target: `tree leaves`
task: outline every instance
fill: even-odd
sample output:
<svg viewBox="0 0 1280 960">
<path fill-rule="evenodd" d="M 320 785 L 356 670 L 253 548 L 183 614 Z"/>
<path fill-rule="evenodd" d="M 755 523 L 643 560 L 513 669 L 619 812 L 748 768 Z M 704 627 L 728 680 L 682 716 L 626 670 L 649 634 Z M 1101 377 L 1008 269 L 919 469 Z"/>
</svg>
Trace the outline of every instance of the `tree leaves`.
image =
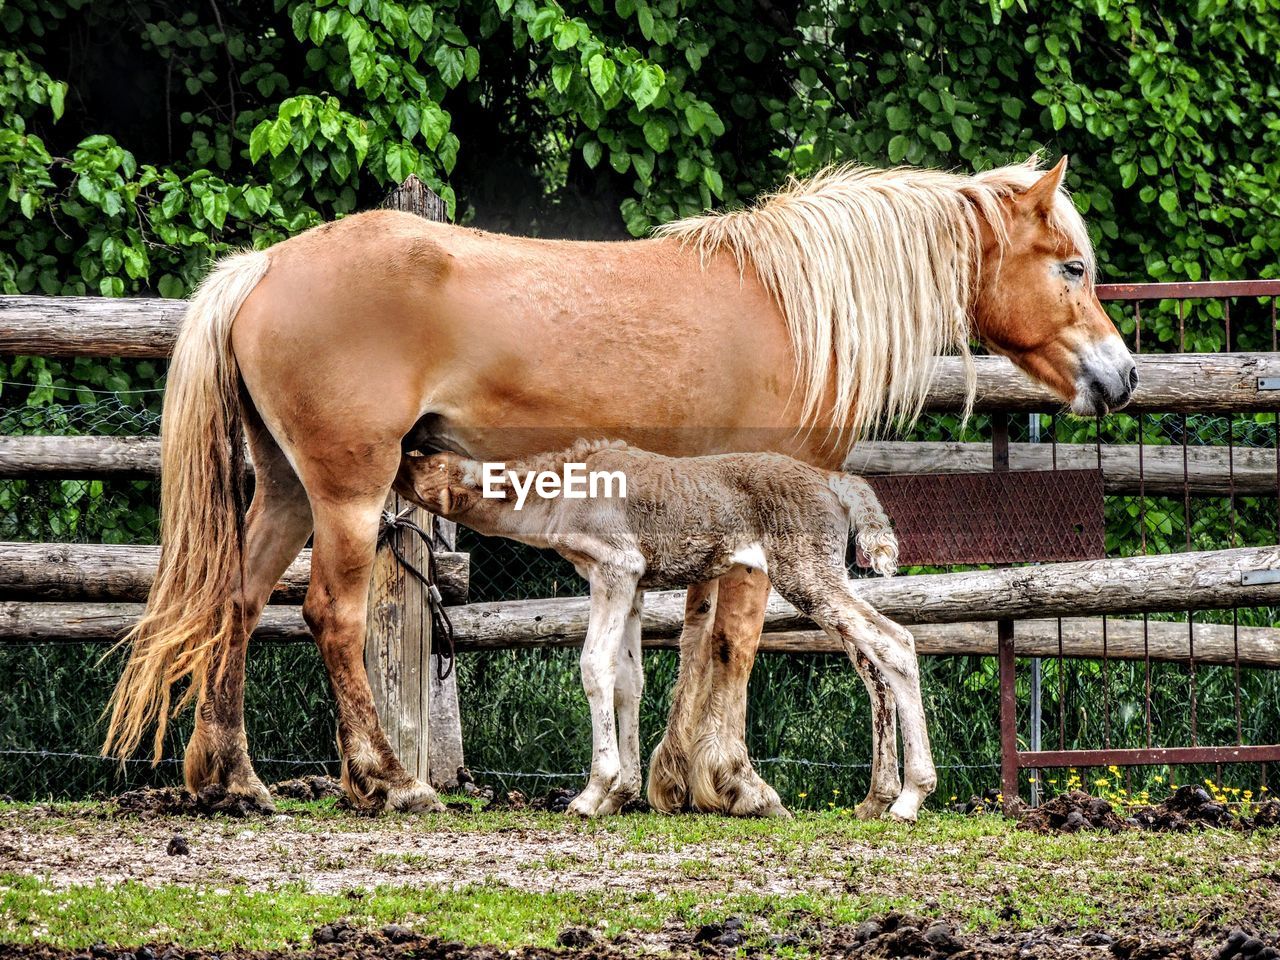
<svg viewBox="0 0 1280 960">
<path fill-rule="evenodd" d="M 663 70 L 655 64 L 644 64 L 636 70 L 634 80 L 628 92 L 639 109 L 643 110 L 655 102 L 662 90 L 665 79 Z"/>
<path fill-rule="evenodd" d="M 483 105 L 498 87 L 519 131 L 540 130 L 538 175 L 554 193 L 573 154 L 635 201 L 618 212 L 633 233 L 720 201 L 735 201 L 832 162 L 921 163 L 965 170 L 1015 159 L 1039 148 L 1072 153 L 1070 184 L 1112 271 L 1134 275 L 1159 268 L 1170 277 L 1239 276 L 1280 260 L 1280 228 L 1275 228 L 1280 125 L 1259 126 L 1254 105 L 1268 102 L 1280 70 L 1244 60 L 1241 51 L 1274 49 L 1280 35 L 1274 16 L 1247 23 L 1216 17 L 1212 28 L 1181 9 L 1170 11 L 1163 26 L 1120 4 L 1056 0 L 1038 14 L 1001 0 L 989 10 L 948 0 L 905 18 L 891 9 L 826 10 L 802 0 L 796 23 L 823 22 L 823 36 L 789 30 L 725 2 L 713 17 L 689 17 L 667 0 L 597 0 L 571 6 L 559 0 L 446 0 L 428 5 L 391 0 L 281 0 L 279 13 L 240 11 L 219 29 L 205 10 L 183 23 L 158 18 L 143 25 L 147 43 L 176 68 L 171 84 L 189 152 L 170 167 L 142 167 L 109 136 L 84 138 L 74 163 L 50 156 L 28 122 L 38 109 L 45 124 L 64 113 L 68 87 L 30 62 L 34 44 L 5 60 L 14 120 L 0 121 L 0 156 L 13 157 L 1 212 L 52 251 L 54 217 L 111 232 L 139 222 L 153 225 L 149 245 L 126 242 L 118 250 L 152 250 L 156 265 L 120 254 L 109 259 L 129 287 L 200 268 L 190 249 L 242 237 L 268 219 L 274 236 L 349 209 L 412 170 L 427 174 L 438 187 L 468 144 L 459 140 L 443 102 Z M 237 129 L 210 105 L 230 86 L 237 91 Z M 103 275 L 73 268 L 65 272 L 92 291 Z M 0 261 L 0 279 L 12 285 L 23 264 Z M 21 284 L 59 283 L 28 269 Z M 86 260 L 98 260 L 101 246 L 83 242 Z"/>
<path fill-rule="evenodd" d="M 604 97 L 613 85 L 617 74 L 616 64 L 602 54 L 598 53 L 591 56 L 588 62 L 588 72 L 591 84 L 593 88 L 599 96 Z"/>
<path fill-rule="evenodd" d="M 464 76 L 465 61 L 463 52 L 455 47 L 441 45 L 437 48 L 432 60 L 446 86 L 451 88 L 457 86 Z"/>
<path fill-rule="evenodd" d="M 643 130 L 644 139 L 656 153 L 661 153 L 666 150 L 670 141 L 670 134 L 664 123 L 655 119 L 644 122 Z"/>
<path fill-rule="evenodd" d="M 901 163 L 905 158 L 910 147 L 910 142 L 909 138 L 902 134 L 898 134 L 890 139 L 888 146 L 888 158 L 890 163 L 895 164 Z"/>
</svg>

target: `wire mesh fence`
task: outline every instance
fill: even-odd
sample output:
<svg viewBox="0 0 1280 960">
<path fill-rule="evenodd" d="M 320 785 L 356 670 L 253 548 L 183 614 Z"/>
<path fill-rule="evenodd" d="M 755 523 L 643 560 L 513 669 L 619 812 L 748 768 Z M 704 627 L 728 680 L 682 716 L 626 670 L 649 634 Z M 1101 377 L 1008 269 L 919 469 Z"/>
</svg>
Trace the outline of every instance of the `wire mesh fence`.
<svg viewBox="0 0 1280 960">
<path fill-rule="evenodd" d="M 1269 743 L 1280 739 L 1280 673 L 1239 665 L 1046 658 L 1040 663 L 1038 711 L 1032 715 L 1032 671 L 1020 670 L 1018 728 L 1025 744 L 1037 726 L 1042 742 L 1067 748 L 1190 743 Z M 159 767 L 142 760 L 121 765 L 98 758 L 102 710 L 120 664 L 100 644 L 0 644 L 0 792 L 19 797 L 80 797 L 146 783 L 175 783 L 189 718 L 172 726 Z M 576 782 L 589 763 L 590 725 L 573 649 L 463 653 L 458 664 L 465 746 L 473 772 L 500 788 L 539 789 Z M 871 720 L 862 684 L 842 656 L 761 654 L 750 682 L 748 746 L 761 771 L 794 807 L 842 805 L 866 790 Z M 1227 462 L 1226 486 L 1212 492 L 1114 492 L 1105 499 L 1108 556 L 1274 544 L 1280 527 L 1280 500 L 1274 490 L 1233 484 L 1243 469 L 1237 459 Z M 320 658 L 309 644 L 256 643 L 250 649 L 246 712 L 251 749 L 266 780 L 319 771 L 336 772 L 333 708 Z M 0 540 L 154 543 L 157 536 L 158 485 L 153 479 L 0 480 Z M 922 678 L 943 802 L 999 784 L 998 666 L 992 657 L 926 658 Z M 1106 451 L 1138 445 L 1145 451 L 1206 448 L 1274 453 L 1278 428 L 1274 413 L 1251 415 L 1119 414 L 1100 420 L 1036 415 L 1011 418 L 1010 442 Z M 66 384 L 4 384 L 0 434 L 158 435 L 160 388 L 103 391 Z M 569 564 L 553 554 L 461 530 L 458 548 L 472 554 L 471 600 L 486 601 L 581 595 L 587 591 Z M 1256 303 L 1236 312 L 1234 332 L 1224 329 L 1229 312 L 1204 306 L 1205 320 L 1173 303 L 1151 310 L 1143 327 L 1141 311 L 1116 310 L 1131 345 L 1168 350 L 1273 349 L 1274 315 Z M 646 691 L 642 707 L 642 745 L 648 753 L 661 736 L 677 661 L 672 651 L 652 651 L 646 658 Z M 1189 650 L 1200 626 L 1271 627 L 1278 620 L 1275 607 L 1150 615 L 1144 622 L 1186 625 Z M 1229 768 L 1142 769 L 1127 776 L 1135 791 L 1164 779 L 1209 776 L 1242 790 L 1265 786 L 1268 768 L 1242 765 Z M 915 440 L 990 441 L 990 418 L 931 414 L 909 434 Z M 1071 773 L 1041 773 L 1051 787 L 1065 784 Z"/>
</svg>

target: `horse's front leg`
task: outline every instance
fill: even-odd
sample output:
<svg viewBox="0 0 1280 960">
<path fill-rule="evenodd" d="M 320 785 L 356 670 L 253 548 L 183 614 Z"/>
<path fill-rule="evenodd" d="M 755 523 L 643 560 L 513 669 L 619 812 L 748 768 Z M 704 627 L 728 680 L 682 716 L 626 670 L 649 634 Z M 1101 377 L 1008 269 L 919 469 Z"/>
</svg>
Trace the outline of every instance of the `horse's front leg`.
<svg viewBox="0 0 1280 960">
<path fill-rule="evenodd" d="M 672 695 L 667 727 L 663 737 L 651 756 L 647 796 L 651 808 L 664 813 L 674 813 L 687 809 L 689 801 L 688 777 L 689 753 L 698 719 L 704 705 L 708 681 L 710 645 L 706 642 L 714 624 L 718 581 L 692 585 L 687 592 L 683 627 L 679 642 L 678 673 Z"/>
<path fill-rule="evenodd" d="M 705 653 L 707 665 L 705 688 L 700 694 L 700 708 L 689 749 L 688 783 L 693 810 L 724 813 L 735 816 L 790 816 L 775 790 L 762 779 L 752 767 L 745 741 L 748 684 L 760 639 L 770 587 L 769 578 L 759 569 L 736 567 L 719 580 L 713 628 L 703 642 L 710 647 Z"/>
<path fill-rule="evenodd" d="M 588 784 L 569 806 L 568 812 L 584 816 L 593 816 L 611 813 L 617 809 L 611 797 L 618 795 L 622 777 L 622 769 L 615 710 L 615 693 L 618 675 L 618 661 L 629 617 L 637 598 L 637 578 L 611 569 L 593 571 L 591 578 L 590 618 L 580 661 L 583 687 L 590 706 L 593 740 L 591 770 Z"/>
<path fill-rule="evenodd" d="M 644 683 L 642 652 L 642 633 L 643 591 L 637 590 L 624 625 L 621 645 L 618 651 L 614 693 L 614 703 L 617 721 L 620 761 L 620 772 L 615 784 L 596 810 L 597 816 L 619 812 L 625 805 L 639 796 L 643 779 L 639 739 L 639 712 Z"/>
</svg>

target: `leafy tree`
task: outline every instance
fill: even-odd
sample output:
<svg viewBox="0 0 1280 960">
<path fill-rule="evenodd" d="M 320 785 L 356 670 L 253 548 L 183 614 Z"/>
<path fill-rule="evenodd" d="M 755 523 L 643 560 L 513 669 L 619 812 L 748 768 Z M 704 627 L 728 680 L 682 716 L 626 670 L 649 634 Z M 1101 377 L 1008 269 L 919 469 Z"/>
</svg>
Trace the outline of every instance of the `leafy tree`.
<svg viewBox="0 0 1280 960">
<path fill-rule="evenodd" d="M 530 173 L 515 184 L 540 212 L 512 219 L 529 228 L 583 192 L 607 194 L 630 233 L 640 235 L 660 221 L 752 196 L 786 175 L 840 160 L 980 167 L 1042 149 L 1073 154 L 1071 181 L 1114 275 L 1194 279 L 1275 273 L 1279 246 L 1276 86 L 1280 19 L 1271 3 L 1209 0 L 1157 10 L 1117 0 L 1058 0 L 1027 10 L 1013 0 L 991 0 L 990 5 L 780 0 L 596 0 L 563 6 L 556 0 L 458 0 L 429 4 L 374 0 L 196 3 L 7 0 L 0 15 L 10 46 L 2 52 L 0 156 L 7 189 L 0 206 L 0 282 L 11 291 L 183 294 L 210 253 L 247 240 L 262 244 L 370 202 L 414 171 L 455 204 L 455 188 L 480 187 L 487 163 L 521 161 Z M 509 196 L 497 211 L 476 204 L 466 215 L 501 218 L 513 204 Z"/>
</svg>

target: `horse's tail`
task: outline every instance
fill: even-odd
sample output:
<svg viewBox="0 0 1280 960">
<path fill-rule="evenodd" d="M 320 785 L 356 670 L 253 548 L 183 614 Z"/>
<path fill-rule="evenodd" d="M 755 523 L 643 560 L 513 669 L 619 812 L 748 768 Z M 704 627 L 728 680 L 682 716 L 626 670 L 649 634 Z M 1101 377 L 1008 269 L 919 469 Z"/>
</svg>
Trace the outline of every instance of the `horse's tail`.
<svg viewBox="0 0 1280 960">
<path fill-rule="evenodd" d="M 144 615 L 120 642 L 131 646 L 129 658 L 109 704 L 110 720 L 102 754 L 124 758 L 136 750 L 148 725 L 155 722 L 154 761 L 160 760 L 171 703 L 171 686 L 187 676 L 191 682 L 174 712 L 188 704 L 205 682 L 213 656 L 241 629 L 232 606 L 241 573 L 244 449 L 239 370 L 231 349 L 230 328 L 241 306 L 264 275 L 270 262 L 265 252 L 247 252 L 223 259 L 200 285 L 187 310 L 169 367 L 162 419 L 161 554 Z"/>
<path fill-rule="evenodd" d="M 840 473 L 832 475 L 829 485 L 847 511 L 851 525 L 856 532 L 857 544 L 869 561 L 872 569 L 886 578 L 895 574 L 898 564 L 898 542 L 890 520 L 870 485 L 862 478 Z"/>
</svg>

